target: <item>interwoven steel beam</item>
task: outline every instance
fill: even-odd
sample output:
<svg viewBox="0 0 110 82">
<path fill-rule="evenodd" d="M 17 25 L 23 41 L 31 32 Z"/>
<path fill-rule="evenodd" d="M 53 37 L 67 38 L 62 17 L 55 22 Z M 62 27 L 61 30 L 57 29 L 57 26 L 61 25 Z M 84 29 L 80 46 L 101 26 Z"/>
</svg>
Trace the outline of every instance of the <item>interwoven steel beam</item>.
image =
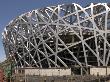
<svg viewBox="0 0 110 82">
<path fill-rule="evenodd" d="M 52 6 L 34 10 L 27 13 L 23 14 L 10 22 L 6 27 L 3 33 L 3 43 L 7 57 L 9 56 L 13 56 L 17 66 L 20 67 L 25 67 L 29 66 L 36 67 L 44 68 L 59 67 L 69 67 L 73 66 L 78 65 L 82 67 L 85 66 L 87 67 L 91 65 L 94 66 L 106 66 L 110 65 L 110 59 L 109 61 L 110 53 L 110 24 L 110 9 L 109 5 L 105 3 L 101 3 L 95 4 L 92 3 L 84 8 L 77 4 L 73 3 L 73 4 L 64 5 Z"/>
</svg>

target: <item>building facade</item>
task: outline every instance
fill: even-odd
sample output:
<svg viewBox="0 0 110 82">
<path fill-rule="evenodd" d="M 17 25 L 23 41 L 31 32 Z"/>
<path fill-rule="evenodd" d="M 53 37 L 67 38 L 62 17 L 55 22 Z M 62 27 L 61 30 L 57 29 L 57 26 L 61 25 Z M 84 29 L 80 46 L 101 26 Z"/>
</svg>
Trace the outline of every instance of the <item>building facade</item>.
<svg viewBox="0 0 110 82">
<path fill-rule="evenodd" d="M 106 3 L 99 3 L 95 4 L 91 3 L 91 4 L 85 7 L 83 7 L 77 4 L 73 3 L 71 4 L 64 4 L 56 6 L 47 7 L 30 11 L 26 13 L 19 16 L 13 20 L 6 26 L 4 31 L 3 34 L 3 43 L 6 54 L 7 57 L 12 56 L 16 64 L 16 67 L 27 67 L 48 68 L 58 68 L 63 67 L 68 68 L 72 67 L 77 66 L 81 67 L 83 70 L 87 68 L 85 67 L 92 66 L 109 66 L 110 64 L 110 59 L 109 61 L 110 53 L 110 5 Z"/>
</svg>

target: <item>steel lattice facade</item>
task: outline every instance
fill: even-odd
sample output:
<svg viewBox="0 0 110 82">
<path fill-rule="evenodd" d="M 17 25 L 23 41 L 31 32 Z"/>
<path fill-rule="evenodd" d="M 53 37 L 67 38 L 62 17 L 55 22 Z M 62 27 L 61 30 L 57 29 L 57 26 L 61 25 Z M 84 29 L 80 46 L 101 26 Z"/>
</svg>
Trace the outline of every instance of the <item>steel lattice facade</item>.
<svg viewBox="0 0 110 82">
<path fill-rule="evenodd" d="M 6 54 L 7 57 L 12 56 L 13 56 L 17 66 L 20 67 L 26 67 L 30 66 L 34 67 L 45 68 L 58 67 L 56 68 L 63 67 L 71 67 L 77 65 L 82 67 L 85 66 L 87 67 L 91 65 L 92 66 L 109 66 L 110 64 L 110 59 L 109 61 L 110 53 L 110 30 L 109 32 L 110 26 L 110 8 L 108 4 L 104 3 L 93 4 L 93 3 L 85 7 L 83 7 L 77 4 L 73 3 L 73 4 L 62 5 L 47 7 L 39 9 L 34 10 L 27 13 L 23 14 L 10 22 L 6 27 L 3 33 L 3 43 Z"/>
</svg>

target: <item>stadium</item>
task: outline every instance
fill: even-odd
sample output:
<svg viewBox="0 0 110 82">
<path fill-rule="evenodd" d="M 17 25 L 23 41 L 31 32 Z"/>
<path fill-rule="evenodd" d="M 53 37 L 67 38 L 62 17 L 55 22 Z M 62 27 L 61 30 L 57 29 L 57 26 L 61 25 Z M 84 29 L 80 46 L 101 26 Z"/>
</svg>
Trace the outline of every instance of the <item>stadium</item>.
<svg viewBox="0 0 110 82">
<path fill-rule="evenodd" d="M 83 7 L 75 3 L 71 3 L 73 4 L 64 4 L 56 6 L 47 7 L 34 10 L 31 11 L 23 14 L 17 17 L 8 24 L 5 28 L 3 34 L 3 43 L 6 55 L 7 58 L 11 56 L 14 60 L 17 68 L 33 67 L 42 68 L 69 68 L 80 67 L 84 70 L 90 66 L 110 66 L 110 59 L 109 61 L 110 53 L 110 5 L 106 3 L 99 3 L 95 4 L 91 3 L 92 4 L 85 6 L 87 7 Z"/>
</svg>

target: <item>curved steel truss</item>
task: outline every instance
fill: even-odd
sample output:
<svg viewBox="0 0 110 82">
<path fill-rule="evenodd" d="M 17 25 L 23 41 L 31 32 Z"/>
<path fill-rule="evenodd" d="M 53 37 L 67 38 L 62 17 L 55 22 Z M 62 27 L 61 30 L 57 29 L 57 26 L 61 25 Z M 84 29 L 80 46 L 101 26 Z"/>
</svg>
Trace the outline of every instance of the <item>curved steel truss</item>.
<svg viewBox="0 0 110 82">
<path fill-rule="evenodd" d="M 97 66 L 106 66 L 110 65 L 110 59 L 109 61 L 110 53 L 110 8 L 108 4 L 104 3 L 92 4 L 84 8 L 77 4 L 73 3 L 73 4 L 66 5 L 62 5 L 47 7 L 39 9 L 23 14 L 10 22 L 6 27 L 4 32 L 3 35 L 3 42 L 5 50 L 7 57 L 9 56 L 13 56 L 17 66 L 24 67 L 30 66 L 35 67 L 45 68 L 58 67 L 70 67 L 75 65 L 84 66 L 90 66 L 88 65 Z"/>
</svg>

